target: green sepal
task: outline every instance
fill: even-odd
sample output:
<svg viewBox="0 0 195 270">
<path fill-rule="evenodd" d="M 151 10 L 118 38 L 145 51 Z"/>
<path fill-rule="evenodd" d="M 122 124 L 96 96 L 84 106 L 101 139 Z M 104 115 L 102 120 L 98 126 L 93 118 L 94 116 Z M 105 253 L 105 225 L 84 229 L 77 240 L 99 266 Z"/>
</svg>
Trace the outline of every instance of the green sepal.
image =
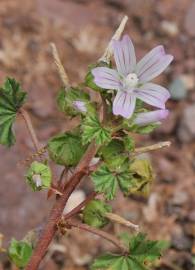
<svg viewBox="0 0 195 270">
<path fill-rule="evenodd" d="M 105 214 L 112 211 L 112 210 L 111 206 L 107 204 L 100 200 L 94 199 L 86 205 L 83 211 L 83 219 L 84 223 L 97 228 L 101 228 L 105 226 L 105 225 L 109 223 L 109 221 L 105 216 Z"/>
<path fill-rule="evenodd" d="M 33 191 L 40 191 L 40 190 L 49 188 L 51 186 L 52 176 L 51 170 L 50 167 L 45 164 L 35 161 L 31 164 L 31 165 L 27 172 L 26 177 L 27 183 L 29 184 Z"/>
<path fill-rule="evenodd" d="M 81 137 L 78 135 L 68 132 L 63 134 L 58 134 L 58 135 L 50 139 L 47 146 L 50 158 L 57 164 L 67 166 L 75 166 L 79 161 L 84 153 L 87 147 L 82 145 Z"/>
<path fill-rule="evenodd" d="M 99 145 L 108 144 L 111 139 L 111 137 L 112 129 L 108 127 L 104 127 L 99 121 L 98 117 L 95 115 L 89 115 L 83 120 L 82 127 L 82 141 L 84 145 L 91 142 L 93 140 L 95 140 L 96 144 Z"/>
<path fill-rule="evenodd" d="M 152 167 L 150 161 L 147 159 L 136 159 L 131 163 L 130 164 L 130 169 L 129 167 L 132 177 L 127 194 L 135 194 L 139 195 L 148 196 L 152 183 L 154 179 L 154 175 Z"/>
<path fill-rule="evenodd" d="M 142 126 L 135 124 L 134 121 L 136 118 L 137 114 L 149 111 L 146 109 L 140 109 L 136 111 L 130 119 L 123 119 L 123 126 L 127 131 L 139 134 L 143 134 L 142 135 L 151 133 L 151 132 L 160 126 L 159 122 L 154 123 Z"/>
<path fill-rule="evenodd" d="M 8 249 L 8 254 L 11 260 L 18 268 L 22 268 L 26 266 L 32 254 L 33 249 L 31 248 L 33 247 L 26 242 L 24 241 L 18 241 L 14 239 L 12 239 L 10 245 Z"/>
<path fill-rule="evenodd" d="M 14 122 L 16 118 L 16 115 L 18 111 L 24 103 L 27 95 L 21 88 L 20 84 L 14 79 L 12 78 L 7 78 L 4 84 L 0 89 L 0 144 L 2 144 L 9 147 L 15 143 L 15 137 L 12 128 Z"/>
<path fill-rule="evenodd" d="M 76 101 L 82 101 L 86 103 L 86 105 L 88 105 L 90 100 L 90 98 L 88 94 L 82 90 L 78 88 L 75 88 L 71 87 L 67 89 L 66 90 L 66 91 L 63 89 L 60 90 L 57 96 L 57 104 L 60 111 L 65 113 L 71 116 L 74 116 L 79 114 L 82 112 L 80 112 L 75 108 L 74 103 Z M 91 108 L 92 104 L 91 106 L 88 108 Z"/>
<path fill-rule="evenodd" d="M 94 77 L 91 71 L 93 69 L 97 67 L 110 67 L 111 65 L 110 63 L 108 66 L 108 64 L 104 62 L 100 62 L 98 63 L 89 65 L 87 74 L 85 78 L 85 85 L 94 90 L 98 92 L 103 91 L 103 89 L 97 86 L 94 82 Z"/>
</svg>

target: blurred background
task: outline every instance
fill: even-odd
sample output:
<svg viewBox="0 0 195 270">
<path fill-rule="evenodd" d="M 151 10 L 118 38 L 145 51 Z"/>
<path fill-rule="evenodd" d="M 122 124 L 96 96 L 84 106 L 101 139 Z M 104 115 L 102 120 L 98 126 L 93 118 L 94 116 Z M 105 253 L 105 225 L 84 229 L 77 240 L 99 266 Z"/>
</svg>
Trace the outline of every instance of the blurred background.
<svg viewBox="0 0 195 270">
<path fill-rule="evenodd" d="M 137 136 L 137 145 L 140 146 L 170 139 L 173 146 L 146 155 L 152 160 L 155 169 L 156 179 L 148 199 L 132 198 L 124 198 L 119 192 L 117 200 L 112 204 L 115 212 L 138 224 L 154 239 L 165 239 L 170 241 L 171 247 L 156 268 L 169 270 L 194 269 L 195 261 L 195 198 L 195 58 L 195 0 L 59 0 L 0 0 L 0 83 L 3 83 L 6 76 L 14 76 L 28 93 L 28 102 L 27 107 L 31 115 L 41 143 L 45 144 L 50 136 L 69 128 L 72 123 L 67 121 L 62 114 L 57 111 L 55 97 L 60 83 L 51 54 L 49 43 L 55 42 L 64 65 L 73 84 L 83 80 L 88 64 L 94 63 L 102 54 L 109 40 L 125 13 L 130 17 L 125 32 L 129 34 L 135 45 L 138 58 L 157 45 L 162 44 L 166 47 L 167 52 L 174 55 L 174 61 L 164 74 L 157 78 L 157 82 L 169 88 L 172 97 L 167 106 L 171 112 L 169 118 L 151 136 Z M 4 235 L 4 244 L 5 248 L 12 237 L 19 239 L 23 238 L 26 233 L 44 221 L 52 204 L 52 200 L 46 201 L 46 193 L 42 192 L 32 193 L 26 185 L 24 180 L 25 168 L 20 162 L 34 151 L 33 146 L 29 138 L 22 119 L 18 118 L 15 128 L 17 140 L 17 144 L 8 150 L 0 146 L 0 173 L 1 177 L 0 194 L 0 233 Z M 66 237 L 57 237 L 50 247 L 49 251 L 42 264 L 41 269 L 50 269 L 85 270 L 92 261 L 94 256 L 113 246 L 88 233 L 80 233 L 76 230 Z M 75 194 L 74 202 L 85 196 L 91 187 L 84 184 Z M 0 269 L 6 269 L 11 268 L 5 255 L 1 255 Z M 122 229 L 116 225 L 109 225 L 106 230 L 117 233 Z M 62 172 L 59 166 L 55 174 Z"/>
</svg>

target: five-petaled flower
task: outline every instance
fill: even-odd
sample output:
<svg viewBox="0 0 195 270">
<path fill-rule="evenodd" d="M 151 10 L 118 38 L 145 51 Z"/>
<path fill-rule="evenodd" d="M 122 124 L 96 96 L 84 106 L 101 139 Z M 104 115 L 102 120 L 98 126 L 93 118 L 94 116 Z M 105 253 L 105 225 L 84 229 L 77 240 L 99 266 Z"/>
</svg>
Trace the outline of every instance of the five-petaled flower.
<svg viewBox="0 0 195 270">
<path fill-rule="evenodd" d="M 113 103 L 113 114 L 122 116 L 125 118 L 130 118 L 135 110 L 136 98 L 140 99 L 148 104 L 161 109 L 165 109 L 165 103 L 170 96 L 168 90 L 159 85 L 148 82 L 163 72 L 173 59 L 173 55 L 166 54 L 163 46 L 158 46 L 153 49 L 147 54 L 137 63 L 136 62 L 135 50 L 131 40 L 126 34 L 121 41 L 113 40 L 113 48 L 117 71 L 107 67 L 97 67 L 92 70 L 92 73 L 94 77 L 94 81 L 100 88 L 117 90 L 117 93 Z"/>
</svg>

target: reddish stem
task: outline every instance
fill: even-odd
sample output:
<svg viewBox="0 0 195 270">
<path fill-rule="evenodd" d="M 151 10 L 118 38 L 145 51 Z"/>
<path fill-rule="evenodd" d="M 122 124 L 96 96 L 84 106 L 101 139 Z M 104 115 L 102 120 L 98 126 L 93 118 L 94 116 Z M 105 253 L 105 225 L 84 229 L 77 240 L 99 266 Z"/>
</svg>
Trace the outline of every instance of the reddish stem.
<svg viewBox="0 0 195 270">
<path fill-rule="evenodd" d="M 123 245 L 119 239 L 112 235 L 104 231 L 90 226 L 86 224 L 80 223 L 76 221 L 70 220 L 69 220 L 65 223 L 69 226 L 72 226 L 78 228 L 78 229 L 86 231 L 92 233 L 101 237 L 107 240 L 112 243 L 124 253 L 128 253 L 128 249 Z"/>
<path fill-rule="evenodd" d="M 32 256 L 26 268 L 26 270 L 36 270 L 45 254 L 49 245 L 52 240 L 57 229 L 56 223 L 57 225 L 59 221 L 60 221 L 62 213 L 69 197 L 76 187 L 80 182 L 82 178 L 86 173 L 86 169 L 88 166 L 91 160 L 97 152 L 97 148 L 94 142 L 92 142 L 89 146 L 86 152 L 81 160 L 77 166 L 73 175 L 69 180 L 68 185 L 66 185 L 66 188 L 63 195 L 60 197 L 58 199 L 54 205 L 50 213 L 48 222 L 47 223 L 44 228 L 40 238 Z"/>
</svg>

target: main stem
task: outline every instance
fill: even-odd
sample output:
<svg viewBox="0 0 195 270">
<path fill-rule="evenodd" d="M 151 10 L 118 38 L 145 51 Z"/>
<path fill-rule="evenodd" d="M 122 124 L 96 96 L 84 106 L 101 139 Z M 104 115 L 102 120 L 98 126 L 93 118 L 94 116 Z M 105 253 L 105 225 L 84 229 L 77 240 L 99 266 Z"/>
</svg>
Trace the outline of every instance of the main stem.
<svg viewBox="0 0 195 270">
<path fill-rule="evenodd" d="M 53 238 L 57 228 L 56 224 L 60 221 L 64 208 L 71 194 L 79 183 L 84 175 L 86 174 L 86 170 L 89 164 L 89 163 L 96 153 L 97 149 L 97 148 L 94 142 L 92 142 L 89 146 L 86 152 L 81 160 L 77 166 L 73 175 L 69 180 L 68 185 L 67 185 L 63 195 L 60 197 L 58 199 L 54 205 L 50 213 L 48 221 L 44 228 L 41 236 L 36 247 L 32 256 L 26 268 L 26 270 L 36 270 L 45 254 L 50 243 Z"/>
</svg>

